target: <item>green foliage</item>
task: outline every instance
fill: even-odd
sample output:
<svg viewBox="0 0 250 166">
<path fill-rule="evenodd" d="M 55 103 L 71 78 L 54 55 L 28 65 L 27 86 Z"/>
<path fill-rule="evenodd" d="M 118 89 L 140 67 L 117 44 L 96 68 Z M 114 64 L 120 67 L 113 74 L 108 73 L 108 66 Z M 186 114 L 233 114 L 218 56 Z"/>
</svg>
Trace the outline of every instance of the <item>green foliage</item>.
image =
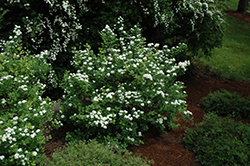
<svg viewBox="0 0 250 166">
<path fill-rule="evenodd" d="M 51 70 L 51 66 L 47 64 L 42 54 L 31 56 L 26 56 L 27 52 L 23 50 L 20 44 L 21 36 L 20 31 L 17 26 L 14 30 L 14 36 L 11 36 L 9 41 L 1 43 L 0 64 L 0 143 L 0 165 L 4 166 L 17 165 L 35 165 L 40 153 L 44 148 L 45 138 L 43 134 L 45 127 L 42 123 L 51 122 L 53 113 L 51 110 L 52 108 L 52 103 L 49 98 L 42 99 L 41 96 L 46 85 L 40 82 L 45 79 L 46 74 Z"/>
<path fill-rule="evenodd" d="M 53 161 L 44 156 L 40 159 L 40 165 L 43 166 L 61 166 L 65 165 L 80 166 L 142 166 L 146 166 L 153 162 L 146 159 L 143 159 L 138 156 L 132 156 L 130 151 L 129 153 L 126 149 L 117 148 L 119 147 L 117 145 L 113 143 L 109 143 L 108 145 L 100 144 L 95 140 L 92 140 L 87 142 L 85 141 L 73 142 L 69 142 L 65 148 L 61 149 L 57 149 L 53 154 Z"/>
<path fill-rule="evenodd" d="M 202 105 L 203 105 L 206 112 L 213 112 L 221 116 L 230 116 L 234 118 L 250 118 L 250 100 L 243 98 L 239 94 L 235 93 L 231 93 L 225 90 L 221 90 L 223 91 L 217 91 L 213 93 L 211 93 L 206 97 L 202 99 Z"/>
<path fill-rule="evenodd" d="M 221 77 L 232 80 L 250 82 L 250 68 L 247 66 L 250 66 L 250 59 L 249 55 L 250 49 L 250 24 L 230 16 L 225 13 L 224 16 L 226 23 L 226 29 L 224 33 L 223 42 L 221 48 L 216 48 L 212 53 L 211 57 L 204 57 L 197 59 L 204 66 L 210 69 L 210 71 Z M 227 3 L 229 7 L 222 10 L 228 10 L 237 11 L 238 1 L 231 0 Z"/>
<path fill-rule="evenodd" d="M 245 125 L 240 122 L 236 122 L 229 118 L 222 118 L 217 116 L 216 114 L 211 113 L 205 115 L 204 121 L 198 124 L 197 125 L 197 129 L 192 129 L 188 128 L 184 137 L 183 140 L 187 149 L 192 151 L 195 155 L 197 160 L 203 165 L 212 166 L 240 166 L 244 165 L 246 166 L 250 165 L 250 150 L 249 152 L 250 144 L 250 125 Z"/>
<path fill-rule="evenodd" d="M 64 123 L 69 123 L 75 125 L 78 129 L 73 133 L 68 133 L 66 140 L 72 140 L 79 138 L 84 139 L 95 138 L 99 141 L 110 140 L 114 140 L 125 146 L 129 144 L 137 144 L 141 142 L 141 135 L 145 132 L 151 129 L 161 133 L 176 126 L 174 121 L 178 112 L 183 114 L 186 107 L 185 100 L 186 94 L 182 92 L 183 83 L 175 80 L 178 75 L 184 74 L 189 61 L 181 62 L 175 65 L 175 59 L 170 57 L 173 53 L 179 50 L 186 49 L 186 45 L 182 44 L 175 48 L 169 49 L 165 46 L 163 50 L 158 49 L 159 44 L 155 44 L 151 43 L 146 46 L 142 37 L 140 28 L 136 25 L 128 31 L 124 31 L 124 25 L 123 18 L 119 17 L 117 23 L 112 30 L 108 25 L 102 30 L 101 35 L 104 42 L 99 54 L 95 55 L 88 44 L 85 50 L 75 50 L 73 60 L 71 63 L 76 69 L 77 73 L 66 73 L 63 82 L 60 86 L 64 89 L 65 94 L 60 102 L 63 105 L 61 113 L 58 114 L 58 118 Z"/>
</svg>

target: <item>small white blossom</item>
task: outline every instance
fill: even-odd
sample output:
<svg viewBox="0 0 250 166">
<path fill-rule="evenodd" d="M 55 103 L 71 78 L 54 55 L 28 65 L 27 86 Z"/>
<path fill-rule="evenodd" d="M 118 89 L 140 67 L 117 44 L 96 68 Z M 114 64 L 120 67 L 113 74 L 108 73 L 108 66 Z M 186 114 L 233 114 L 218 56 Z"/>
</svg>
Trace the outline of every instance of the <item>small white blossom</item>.
<svg viewBox="0 0 250 166">
<path fill-rule="evenodd" d="M 37 154 L 36 150 L 35 152 L 34 150 L 32 154 L 34 155 L 32 156 L 34 156 L 38 155 Z"/>
<path fill-rule="evenodd" d="M 2 155 L 0 156 L 0 160 L 3 160 L 5 157 L 6 156 Z"/>
<path fill-rule="evenodd" d="M 193 113 L 188 110 L 186 111 L 184 111 L 184 112 L 185 115 L 190 114 L 188 115 L 193 115 Z"/>
<path fill-rule="evenodd" d="M 151 74 L 144 74 L 143 77 L 151 80 L 152 82 L 153 80 L 153 78 Z"/>
</svg>

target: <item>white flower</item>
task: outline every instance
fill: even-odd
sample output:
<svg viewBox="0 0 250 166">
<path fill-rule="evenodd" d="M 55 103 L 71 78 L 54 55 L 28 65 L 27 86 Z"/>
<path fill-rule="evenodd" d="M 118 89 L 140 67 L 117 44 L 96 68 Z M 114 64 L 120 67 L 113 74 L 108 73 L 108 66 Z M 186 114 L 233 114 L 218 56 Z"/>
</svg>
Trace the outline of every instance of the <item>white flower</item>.
<svg viewBox="0 0 250 166">
<path fill-rule="evenodd" d="M 14 156 L 15 159 L 18 159 L 20 156 L 17 152 Z"/>
<path fill-rule="evenodd" d="M 146 78 L 150 79 L 152 82 L 153 78 L 151 75 L 151 74 L 144 74 L 143 77 Z"/>
<path fill-rule="evenodd" d="M 185 113 L 183 114 L 187 115 L 188 114 L 193 115 L 192 112 L 191 112 L 188 110 L 183 112 Z"/>
<path fill-rule="evenodd" d="M 159 43 L 157 43 L 153 46 L 155 47 L 159 47 Z"/>
<path fill-rule="evenodd" d="M 34 133 L 29 136 L 32 138 L 33 138 L 37 135 Z"/>
<path fill-rule="evenodd" d="M 112 99 L 112 95 L 116 94 L 113 92 L 109 92 L 111 93 L 107 94 L 106 98 L 108 98 Z"/>
<path fill-rule="evenodd" d="M 148 43 L 147 46 L 150 47 L 154 45 L 154 43 Z"/>
<path fill-rule="evenodd" d="M 66 116 L 62 115 L 61 114 L 61 118 L 64 118 Z"/>
<path fill-rule="evenodd" d="M 2 102 L 0 103 L 4 104 L 6 102 L 5 98 L 2 98 Z"/>
<path fill-rule="evenodd" d="M 16 151 L 21 152 L 22 150 L 22 148 L 20 148 Z"/>
<path fill-rule="evenodd" d="M 40 104 L 42 105 L 46 104 L 46 101 L 44 101 Z"/>
<path fill-rule="evenodd" d="M 2 155 L 1 155 L 0 158 L 0 160 L 2 160 L 6 157 Z"/>
<path fill-rule="evenodd" d="M 138 136 L 142 136 L 142 133 L 140 132 L 138 132 Z"/>
<path fill-rule="evenodd" d="M 37 154 L 36 150 L 35 152 L 34 150 L 32 154 L 34 155 L 32 156 L 34 156 L 38 155 Z"/>
<path fill-rule="evenodd" d="M 72 103 L 69 103 L 69 107 L 73 106 L 72 105 Z"/>
</svg>

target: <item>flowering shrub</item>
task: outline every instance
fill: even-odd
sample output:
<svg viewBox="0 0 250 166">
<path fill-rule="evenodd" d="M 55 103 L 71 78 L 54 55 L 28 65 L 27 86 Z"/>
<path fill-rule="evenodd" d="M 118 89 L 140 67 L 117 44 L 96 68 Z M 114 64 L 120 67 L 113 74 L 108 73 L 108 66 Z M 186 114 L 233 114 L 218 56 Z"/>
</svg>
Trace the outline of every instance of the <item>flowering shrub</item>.
<svg viewBox="0 0 250 166">
<path fill-rule="evenodd" d="M 67 140 L 73 140 L 77 138 L 86 139 L 94 137 L 100 141 L 107 139 L 118 141 L 124 145 L 141 143 L 140 139 L 142 134 L 153 128 L 161 133 L 176 126 L 174 122 L 177 113 L 183 113 L 186 108 L 186 104 L 185 100 L 186 94 L 182 91 L 183 83 L 176 80 L 177 76 L 184 73 L 189 62 L 187 61 L 175 64 L 175 59 L 170 57 L 173 53 L 181 49 L 186 49 L 186 45 L 181 43 L 176 48 L 169 49 L 165 45 L 162 50 L 158 50 L 159 44 L 150 43 L 146 46 L 141 34 L 141 29 L 135 26 L 128 32 L 124 30 L 124 25 L 123 20 L 120 16 L 117 23 L 112 29 L 108 25 L 102 30 L 101 35 L 104 42 L 99 54 L 95 55 L 88 44 L 85 50 L 74 50 L 74 55 L 71 63 L 76 69 L 77 73 L 66 73 L 63 82 L 61 86 L 64 90 L 65 94 L 60 102 L 63 106 L 63 110 L 58 116 L 59 120 L 76 126 L 75 133 L 67 133 Z M 187 115 L 191 112 L 185 112 Z"/>
<path fill-rule="evenodd" d="M 122 16 L 126 21 L 124 27 L 125 30 L 129 30 L 134 24 L 139 23 L 142 28 L 142 35 L 147 38 L 147 43 L 160 43 L 160 50 L 163 45 L 176 46 L 180 42 L 188 44 L 188 51 L 174 54 L 177 61 L 183 61 L 189 58 L 187 55 L 192 56 L 201 50 L 208 53 L 215 47 L 219 46 L 221 42 L 223 25 L 222 15 L 218 9 L 218 3 L 225 0 L 216 1 L 210 0 L 178 0 L 174 1 L 170 0 L 119 0 L 115 1 L 95 0 L 74 1 L 70 0 L 43 0 L 39 1 L 29 0 L 4 0 L 0 2 L 0 13 L 8 12 L 3 15 L 2 30 L 1 28 L 0 38 L 6 38 L 14 23 L 21 25 L 21 30 L 25 36 L 22 41 L 23 47 L 31 51 L 31 55 L 39 53 L 44 50 L 48 50 L 48 58 L 51 62 L 56 75 L 58 78 L 54 85 L 47 84 L 47 88 L 55 88 L 59 84 L 63 77 L 65 70 L 75 71 L 69 63 L 72 59 L 71 47 L 76 47 L 76 49 L 83 49 L 83 44 L 88 43 L 97 55 L 98 49 L 103 41 L 100 37 L 99 32 L 104 28 L 106 24 L 113 26 L 118 16 Z"/>
<path fill-rule="evenodd" d="M 44 147 L 43 146 L 45 139 L 42 132 L 46 127 L 41 123 L 53 120 L 52 119 L 52 113 L 51 108 L 52 104 L 49 98 L 42 99 L 41 96 L 46 85 L 40 82 L 45 79 L 46 74 L 52 69 L 50 64 L 47 64 L 43 56 L 43 53 L 33 56 L 25 56 L 26 52 L 22 50 L 20 43 L 21 43 L 21 32 L 17 25 L 14 30 L 14 36 L 10 36 L 9 41 L 1 41 L 1 45 L 0 62 L 1 60 L 0 69 L 0 138 L 0 165 L 6 166 L 13 165 L 35 165 L 37 157 L 39 156 Z"/>
</svg>

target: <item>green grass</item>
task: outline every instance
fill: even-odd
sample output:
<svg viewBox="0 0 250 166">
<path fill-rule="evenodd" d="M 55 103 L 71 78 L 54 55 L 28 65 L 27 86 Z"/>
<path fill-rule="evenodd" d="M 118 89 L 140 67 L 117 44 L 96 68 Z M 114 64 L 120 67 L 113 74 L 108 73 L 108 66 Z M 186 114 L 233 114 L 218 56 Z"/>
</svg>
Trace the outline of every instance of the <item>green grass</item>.
<svg viewBox="0 0 250 166">
<path fill-rule="evenodd" d="M 250 82 L 250 23 L 246 23 L 230 16 L 225 13 L 226 28 L 225 33 L 223 39 L 223 43 L 221 48 L 217 48 L 212 52 L 212 56 L 207 58 L 203 57 L 198 59 L 201 64 L 208 67 L 215 74 L 230 80 L 243 81 Z M 229 7 L 225 10 L 231 10 L 235 11 L 237 8 L 238 0 L 230 0 L 227 5 Z"/>
</svg>

